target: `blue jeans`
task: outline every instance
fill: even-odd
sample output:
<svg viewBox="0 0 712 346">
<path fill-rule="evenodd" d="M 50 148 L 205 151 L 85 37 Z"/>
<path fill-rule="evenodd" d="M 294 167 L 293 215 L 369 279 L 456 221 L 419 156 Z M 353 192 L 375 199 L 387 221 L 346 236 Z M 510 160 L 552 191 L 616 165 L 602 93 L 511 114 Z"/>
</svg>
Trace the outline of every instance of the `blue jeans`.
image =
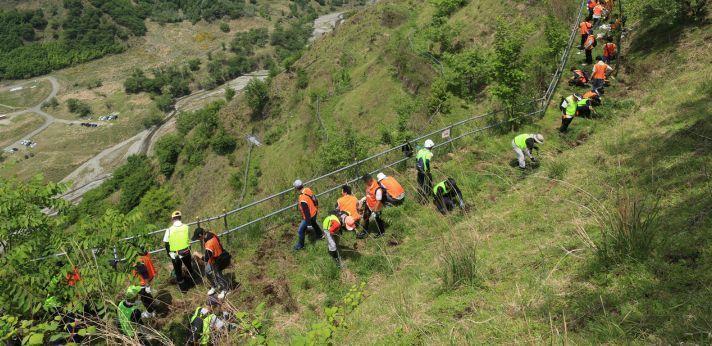
<svg viewBox="0 0 712 346">
<path fill-rule="evenodd" d="M 211 287 L 221 291 L 225 291 L 229 289 L 229 284 L 227 280 L 223 275 L 222 271 L 215 267 L 209 263 L 205 263 L 205 272 L 210 282 Z"/>
<path fill-rule="evenodd" d="M 298 241 L 294 248 L 296 249 L 300 249 L 304 247 L 305 239 L 305 232 L 310 224 L 314 230 L 315 238 L 320 238 L 322 235 L 322 230 L 318 225 L 316 221 L 317 220 L 316 216 L 308 220 L 302 219 L 298 229 Z"/>
</svg>

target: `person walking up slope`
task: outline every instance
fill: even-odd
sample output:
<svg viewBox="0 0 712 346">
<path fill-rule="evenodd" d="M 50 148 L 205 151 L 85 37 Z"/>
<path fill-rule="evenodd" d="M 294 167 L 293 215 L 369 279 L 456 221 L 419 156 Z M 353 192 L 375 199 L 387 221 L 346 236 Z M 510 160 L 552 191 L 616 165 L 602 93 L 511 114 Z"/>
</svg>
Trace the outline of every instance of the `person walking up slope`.
<svg viewBox="0 0 712 346">
<path fill-rule="evenodd" d="M 434 142 L 428 138 L 424 143 L 424 147 L 417 152 L 416 157 L 417 180 L 420 191 L 421 200 L 426 202 L 431 192 L 432 188 L 431 161 L 433 154 L 431 150 L 434 146 Z"/>
<path fill-rule="evenodd" d="M 190 280 L 194 285 L 195 272 L 193 268 L 190 250 L 190 243 L 189 226 L 182 223 L 181 219 L 182 215 L 180 211 L 176 211 L 172 213 L 172 220 L 173 224 L 166 230 L 163 239 L 166 251 L 171 259 L 174 269 L 176 279 L 182 291 L 186 291 L 187 287 L 183 272 L 183 266 L 185 266 L 190 276 Z"/>
<path fill-rule="evenodd" d="M 315 195 L 311 189 L 307 187 L 305 187 L 302 181 L 297 179 L 293 185 L 295 189 L 299 194 L 298 201 L 298 207 L 300 211 L 302 219 L 298 229 L 298 241 L 293 250 L 300 250 L 304 248 L 305 236 L 305 232 L 310 225 L 313 229 L 315 239 L 321 239 L 323 236 L 322 231 L 317 223 L 318 205 L 318 201 Z"/>
<path fill-rule="evenodd" d="M 525 159 L 525 155 L 530 158 L 533 162 L 537 162 L 537 159 L 531 155 L 531 150 L 535 149 L 539 150 L 536 144 L 540 144 L 544 142 L 544 137 L 540 134 L 520 134 L 513 139 L 512 144 L 514 152 L 516 153 L 517 159 L 520 169 L 524 169 L 526 166 Z"/>
</svg>

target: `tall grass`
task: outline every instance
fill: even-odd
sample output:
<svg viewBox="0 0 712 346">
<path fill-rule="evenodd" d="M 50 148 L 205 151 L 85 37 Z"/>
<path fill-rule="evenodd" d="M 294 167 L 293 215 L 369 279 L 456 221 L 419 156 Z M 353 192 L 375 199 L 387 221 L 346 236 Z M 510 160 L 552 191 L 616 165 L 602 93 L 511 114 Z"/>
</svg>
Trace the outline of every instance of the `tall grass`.
<svg viewBox="0 0 712 346">
<path fill-rule="evenodd" d="M 440 278 L 442 281 L 442 290 L 453 290 L 461 286 L 477 286 L 482 282 L 478 268 L 478 262 L 476 252 L 476 245 L 472 243 L 450 243 L 445 246 L 442 257 L 442 266 L 439 273 Z"/>
<path fill-rule="evenodd" d="M 659 231 L 658 224 L 659 207 L 657 202 L 651 206 L 647 206 L 640 200 L 625 198 L 619 199 L 616 210 L 603 219 L 605 223 L 602 228 L 601 238 L 596 245 L 597 253 L 604 264 L 611 264 L 628 259 L 645 260 L 652 254 Z"/>
</svg>

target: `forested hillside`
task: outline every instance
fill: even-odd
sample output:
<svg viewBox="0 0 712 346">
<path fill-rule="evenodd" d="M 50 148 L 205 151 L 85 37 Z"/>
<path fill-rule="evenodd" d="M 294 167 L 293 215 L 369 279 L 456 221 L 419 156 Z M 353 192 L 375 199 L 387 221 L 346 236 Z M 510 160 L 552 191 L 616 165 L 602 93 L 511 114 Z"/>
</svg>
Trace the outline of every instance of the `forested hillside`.
<svg viewBox="0 0 712 346">
<path fill-rule="evenodd" d="M 308 26 L 296 16 L 268 34 L 255 30 L 238 34 L 224 59 L 210 60 L 208 78 L 227 78 L 241 62 L 260 66 L 265 40 L 274 48 L 269 79 L 252 81 L 244 91 L 195 111 L 177 113 L 175 131 L 159 139 L 153 156 L 132 156 L 113 176 L 74 207 L 57 197 L 66 187 L 37 179 L 25 182 L 0 178 L 0 238 L 3 253 L 0 257 L 0 340 L 36 344 L 73 340 L 135 344 L 142 338 L 154 344 L 186 344 L 191 334 L 191 322 L 205 307 L 227 324 L 211 329 L 214 344 L 322 344 L 679 343 L 709 343 L 712 323 L 709 296 L 712 283 L 710 153 L 710 21 L 705 2 L 685 1 L 673 4 L 649 0 L 631 0 L 622 14 L 617 6 L 610 19 L 618 30 L 598 26 L 594 33 L 619 38 L 618 69 L 610 73 L 601 102 L 588 117 L 576 116 L 567 132 L 561 130 L 561 100 L 592 89 L 568 84 L 568 71 L 561 79 L 546 112 L 536 113 L 572 31 L 579 29 L 578 2 L 551 0 L 546 2 L 433 0 L 429 1 L 387 0 L 346 14 L 345 22 L 325 38 L 305 47 Z M 330 258 L 324 240 L 309 241 L 303 251 L 293 251 L 300 213 L 290 206 L 300 194 L 288 194 L 238 213 L 198 224 L 216 234 L 267 214 L 272 216 L 221 236 L 222 246 L 232 254 L 232 264 L 226 271 L 232 288 L 226 297 L 206 302 L 207 280 L 190 289 L 179 287 L 160 233 L 148 233 L 168 225 L 173 210 L 181 210 L 184 222 L 246 204 L 290 187 L 295 178 L 305 180 L 346 166 L 390 147 L 400 160 L 404 143 L 420 149 L 415 137 L 481 113 L 471 128 L 451 128 L 450 136 L 464 135 L 451 143 L 441 131 L 430 137 L 439 145 L 433 150 L 432 173 L 437 183 L 451 176 L 460 185 L 466 206 L 441 214 L 430 199 L 419 204 L 414 157 L 382 171 L 398 180 L 406 190 L 405 204 L 384 208 L 385 235 L 360 238 L 344 230 L 335 261 Z M 126 327 L 116 323 L 120 303 L 130 299 L 126 286 L 139 285 L 134 266 L 142 250 L 154 250 L 157 274 L 150 287 L 161 308 L 146 314 L 136 335 L 126 335 Z M 185 70 L 136 70 L 123 86 L 126 91 L 173 98 L 181 96 Z M 524 170 L 517 167 L 513 145 L 515 135 L 537 133 L 545 138 Z M 310 186 L 318 193 L 391 162 L 367 162 Z M 587 70 L 576 32 L 571 54 L 563 67 Z M 340 190 L 320 196 L 319 226 L 335 204 Z M 192 246 L 197 264 L 203 260 L 200 241 Z M 365 195 L 362 182 L 351 184 L 358 198 Z M 260 142 L 259 147 L 244 139 L 248 134 Z M 145 9 L 149 1 L 131 4 Z M 603 43 L 593 53 L 603 55 Z M 311 5 L 296 10 L 307 14 Z"/>
<path fill-rule="evenodd" d="M 35 10 L 0 9 L 0 79 L 20 79 L 45 74 L 51 71 L 101 57 L 107 54 L 118 53 L 124 50 L 131 36 L 143 36 L 146 32 L 145 19 L 162 23 L 188 20 L 194 23 L 200 20 L 212 21 L 224 18 L 234 19 L 247 15 L 254 15 L 257 11 L 256 6 L 241 0 L 195 1 L 142 0 L 137 2 L 126 0 L 64 0 L 45 2 Z"/>
</svg>

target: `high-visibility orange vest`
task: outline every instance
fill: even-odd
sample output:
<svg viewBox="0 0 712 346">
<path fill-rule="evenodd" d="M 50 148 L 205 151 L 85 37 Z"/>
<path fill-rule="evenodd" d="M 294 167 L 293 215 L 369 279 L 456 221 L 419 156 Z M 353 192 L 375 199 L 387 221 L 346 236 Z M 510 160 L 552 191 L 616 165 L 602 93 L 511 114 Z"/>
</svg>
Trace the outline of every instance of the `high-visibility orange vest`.
<svg viewBox="0 0 712 346">
<path fill-rule="evenodd" d="M 574 70 L 574 72 L 578 78 L 579 81 L 583 83 L 587 83 L 588 82 L 586 77 L 583 71 L 581 70 Z"/>
<path fill-rule="evenodd" d="M 595 96 L 597 96 L 597 94 L 595 92 L 591 91 L 587 91 L 587 92 L 583 94 L 583 98 L 586 99 L 590 99 Z"/>
<path fill-rule="evenodd" d="M 584 21 L 580 23 L 580 33 L 581 35 L 588 34 L 589 30 L 591 29 L 592 25 L 590 22 Z"/>
<path fill-rule="evenodd" d="M 380 187 L 374 178 L 371 185 L 367 187 L 366 192 L 366 203 L 370 210 L 374 212 L 379 212 L 382 208 L 382 202 L 376 199 L 376 192 Z"/>
<path fill-rule="evenodd" d="M 302 213 L 302 217 L 306 220 L 314 217 L 317 213 L 317 207 L 314 202 L 313 198 L 314 194 L 310 188 L 305 187 L 302 191 L 299 196 L 298 201 L 300 213 Z M 310 214 L 309 216 L 304 215 L 303 211 L 301 208 L 301 203 L 306 203 L 309 208 Z"/>
<path fill-rule="evenodd" d="M 595 41 L 596 40 L 595 35 L 592 34 L 588 36 L 584 44 L 585 49 L 588 50 L 593 50 Z"/>
<path fill-rule="evenodd" d="M 219 242 L 217 235 L 213 235 L 213 237 L 207 241 L 205 243 L 205 249 L 206 249 L 212 252 L 212 255 L 208 262 L 212 265 L 215 261 L 215 257 L 216 258 L 222 254 L 223 250 L 221 245 Z"/>
<path fill-rule="evenodd" d="M 594 16 L 595 15 L 600 16 L 602 14 L 604 7 L 599 4 L 597 4 L 593 9 Z"/>
<path fill-rule="evenodd" d="M 595 79 L 605 79 L 606 75 L 607 68 L 610 66 L 602 62 L 601 62 L 594 64 L 594 70 L 592 78 Z"/>
<path fill-rule="evenodd" d="M 358 212 L 358 200 L 355 196 L 351 195 L 346 195 L 341 197 L 337 201 L 337 207 L 340 211 L 348 213 L 355 221 L 359 221 L 361 217 Z"/>
<path fill-rule="evenodd" d="M 380 183 L 381 186 L 386 189 L 386 193 L 393 198 L 401 197 L 405 192 L 403 187 L 394 178 L 389 176 L 381 180 Z"/>
<path fill-rule="evenodd" d="M 143 264 L 146 269 L 148 275 L 148 279 L 143 277 L 135 270 L 133 270 L 133 275 L 139 278 L 140 284 L 142 286 L 147 286 L 154 277 L 155 277 L 156 273 L 155 267 L 153 263 L 149 252 L 144 256 L 140 256 L 139 261 Z"/>
<path fill-rule="evenodd" d="M 605 44 L 603 48 L 603 53 L 604 57 L 612 57 L 615 55 L 616 51 L 616 47 L 615 43 L 611 42 L 609 42 Z"/>
</svg>

